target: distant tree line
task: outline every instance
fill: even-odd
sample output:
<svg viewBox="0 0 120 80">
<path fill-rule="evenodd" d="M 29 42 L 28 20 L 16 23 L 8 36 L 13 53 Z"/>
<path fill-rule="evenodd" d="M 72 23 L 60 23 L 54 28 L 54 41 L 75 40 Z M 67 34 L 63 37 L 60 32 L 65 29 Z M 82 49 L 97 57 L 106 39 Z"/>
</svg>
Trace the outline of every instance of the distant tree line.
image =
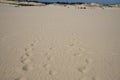
<svg viewBox="0 0 120 80">
<path fill-rule="evenodd" d="M 15 1 L 24 2 L 28 2 L 30 0 L 17 0 Z"/>
<path fill-rule="evenodd" d="M 15 1 L 22 2 L 31 2 L 42 3 L 47 5 L 48 4 L 67 4 L 71 5 L 78 4 L 85 4 L 82 2 L 46 2 L 35 0 L 17 0 Z"/>
</svg>

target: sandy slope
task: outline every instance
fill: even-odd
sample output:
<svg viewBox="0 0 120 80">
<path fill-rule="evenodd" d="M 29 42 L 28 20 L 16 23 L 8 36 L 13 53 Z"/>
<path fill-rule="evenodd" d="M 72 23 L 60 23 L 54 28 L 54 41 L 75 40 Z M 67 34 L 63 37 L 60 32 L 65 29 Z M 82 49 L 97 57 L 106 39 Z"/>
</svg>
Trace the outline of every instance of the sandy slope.
<svg viewBox="0 0 120 80">
<path fill-rule="evenodd" d="M 96 8 L 86 9 L 84 10 L 73 7 L 68 7 L 70 8 L 60 6 L 48 5 L 50 6 L 36 7 L 9 7 L 1 6 L 0 9 L 0 80 L 120 80 L 120 37 L 120 8 L 113 8 L 109 9 L 109 8 L 104 9 Z"/>
</svg>

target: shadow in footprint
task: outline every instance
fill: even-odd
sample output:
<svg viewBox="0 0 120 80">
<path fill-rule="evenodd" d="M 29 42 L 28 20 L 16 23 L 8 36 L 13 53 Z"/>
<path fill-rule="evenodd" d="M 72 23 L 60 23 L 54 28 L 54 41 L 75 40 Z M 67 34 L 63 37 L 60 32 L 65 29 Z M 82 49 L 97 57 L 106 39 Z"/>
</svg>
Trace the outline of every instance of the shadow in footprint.
<svg viewBox="0 0 120 80">
<path fill-rule="evenodd" d="M 30 64 L 25 64 L 22 69 L 24 71 L 29 71 L 33 70 L 34 67 Z"/>
</svg>

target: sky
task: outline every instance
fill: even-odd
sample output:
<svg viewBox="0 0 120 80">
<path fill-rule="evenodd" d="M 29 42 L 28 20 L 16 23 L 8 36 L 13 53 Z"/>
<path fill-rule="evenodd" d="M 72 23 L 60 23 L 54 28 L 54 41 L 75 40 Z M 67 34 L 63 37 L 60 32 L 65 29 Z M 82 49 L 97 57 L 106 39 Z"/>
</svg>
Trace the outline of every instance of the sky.
<svg viewBox="0 0 120 80">
<path fill-rule="evenodd" d="M 120 3 L 120 0 L 37 0 L 39 1 L 52 2 L 92 2 L 105 4 L 113 4 Z"/>
</svg>

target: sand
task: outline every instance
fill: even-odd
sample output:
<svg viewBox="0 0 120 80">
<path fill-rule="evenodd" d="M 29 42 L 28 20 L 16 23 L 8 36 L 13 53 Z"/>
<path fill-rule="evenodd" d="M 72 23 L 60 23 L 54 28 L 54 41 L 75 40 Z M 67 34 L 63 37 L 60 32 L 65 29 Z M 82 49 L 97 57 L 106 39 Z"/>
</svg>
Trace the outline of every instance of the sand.
<svg viewBox="0 0 120 80">
<path fill-rule="evenodd" d="M 79 9 L 73 6 L 65 6 L 67 7 L 56 5 L 52 5 L 37 7 L 38 6 L 26 7 L 18 7 L 2 5 L 0 7 L 0 80 L 120 80 L 120 68 L 119 70 L 120 64 L 120 8 L 104 8 L 106 9 L 86 7 L 88 9 Z"/>
</svg>

